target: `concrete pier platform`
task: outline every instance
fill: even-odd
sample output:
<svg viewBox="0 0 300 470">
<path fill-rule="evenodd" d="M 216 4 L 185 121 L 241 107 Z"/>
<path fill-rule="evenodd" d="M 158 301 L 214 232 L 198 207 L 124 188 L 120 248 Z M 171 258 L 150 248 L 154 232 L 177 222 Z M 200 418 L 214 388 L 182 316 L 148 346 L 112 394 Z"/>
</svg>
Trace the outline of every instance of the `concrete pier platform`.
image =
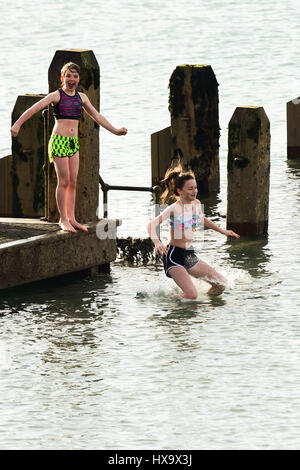
<svg viewBox="0 0 300 470">
<path fill-rule="evenodd" d="M 99 239 L 96 232 L 99 221 L 95 221 L 87 224 L 88 232 L 79 231 L 72 233 L 62 231 L 58 224 L 41 221 L 37 219 L 0 218 L 0 290 L 40 280 L 89 269 L 97 269 L 107 265 L 116 259 L 117 252 L 116 239 L 116 230 L 121 221 L 105 219 L 109 227 L 109 238 Z"/>
</svg>

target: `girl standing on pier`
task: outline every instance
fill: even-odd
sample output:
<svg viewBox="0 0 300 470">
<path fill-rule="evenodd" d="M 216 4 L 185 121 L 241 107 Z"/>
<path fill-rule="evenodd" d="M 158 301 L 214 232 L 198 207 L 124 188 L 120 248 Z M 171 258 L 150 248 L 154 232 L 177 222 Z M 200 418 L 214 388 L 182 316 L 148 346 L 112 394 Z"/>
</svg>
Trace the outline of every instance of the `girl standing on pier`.
<svg viewBox="0 0 300 470">
<path fill-rule="evenodd" d="M 168 170 L 163 181 L 166 185 L 166 189 L 162 196 L 162 203 L 168 202 L 171 198 L 176 201 L 170 205 L 158 216 L 151 221 L 148 225 L 148 232 L 155 246 L 156 253 L 163 255 L 163 259 L 164 269 L 167 276 L 172 278 L 182 291 L 180 297 L 186 299 L 196 299 L 198 294 L 190 276 L 203 279 L 211 285 L 208 293 L 214 295 L 219 295 L 224 291 L 227 283 L 227 279 L 206 263 L 197 257 L 191 244 L 193 239 L 195 229 L 203 222 L 205 227 L 210 228 L 227 236 L 240 237 L 236 233 L 230 230 L 224 230 L 211 221 L 202 213 L 200 201 L 196 199 L 198 192 L 194 174 L 191 171 L 183 173 L 182 167 L 179 163 L 178 166 L 173 169 Z M 156 227 L 168 218 L 170 225 L 170 240 L 168 245 L 166 246 L 161 242 L 156 233 Z"/>
<path fill-rule="evenodd" d="M 60 215 L 59 225 L 64 231 L 76 232 L 76 228 L 87 232 L 87 228 L 75 220 L 75 208 L 76 186 L 79 164 L 78 122 L 81 116 L 81 110 L 84 109 L 96 123 L 114 134 L 119 136 L 127 134 L 127 129 L 123 127 L 119 129 L 115 128 L 110 122 L 95 109 L 85 94 L 77 91 L 77 89 L 80 79 L 80 68 L 76 63 L 69 62 L 62 67 L 61 72 L 61 79 L 62 83 L 61 88 L 49 94 L 24 112 L 11 128 L 12 137 L 16 137 L 23 123 L 29 119 L 36 113 L 42 110 L 50 104 L 54 106 L 55 123 L 49 143 L 49 158 L 50 162 L 54 162 L 57 178 L 56 198 L 58 210 Z"/>
</svg>

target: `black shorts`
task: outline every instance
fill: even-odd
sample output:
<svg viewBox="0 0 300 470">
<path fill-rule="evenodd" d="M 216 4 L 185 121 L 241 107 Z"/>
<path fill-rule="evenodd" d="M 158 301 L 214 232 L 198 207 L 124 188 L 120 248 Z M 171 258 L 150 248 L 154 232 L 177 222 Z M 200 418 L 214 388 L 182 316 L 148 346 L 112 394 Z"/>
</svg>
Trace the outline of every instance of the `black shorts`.
<svg viewBox="0 0 300 470">
<path fill-rule="evenodd" d="M 174 267 L 183 267 L 188 270 L 195 266 L 200 260 L 196 255 L 194 249 L 192 248 L 187 249 L 178 247 L 177 246 L 169 245 L 167 254 L 163 255 L 163 259 L 164 269 L 167 277 L 171 277 L 169 273 L 169 270 Z"/>
</svg>

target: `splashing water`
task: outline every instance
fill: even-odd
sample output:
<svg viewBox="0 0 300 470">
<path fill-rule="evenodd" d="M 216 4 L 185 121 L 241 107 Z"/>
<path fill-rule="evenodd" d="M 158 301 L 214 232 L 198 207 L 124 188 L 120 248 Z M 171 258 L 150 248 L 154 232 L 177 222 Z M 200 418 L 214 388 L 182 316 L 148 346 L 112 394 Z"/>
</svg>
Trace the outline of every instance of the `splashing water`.
<svg viewBox="0 0 300 470">
<path fill-rule="evenodd" d="M 144 299 L 148 298 L 151 302 L 154 298 L 163 298 L 176 299 L 185 302 L 194 302 L 205 301 L 209 298 L 208 291 L 210 289 L 210 285 L 206 280 L 193 278 L 192 279 L 198 293 L 197 299 L 191 300 L 178 297 L 181 292 L 180 288 L 176 286 L 173 280 L 165 277 L 164 273 L 160 273 L 156 282 L 149 285 L 143 285 L 143 288 L 136 293 L 136 299 Z M 251 276 L 245 270 L 228 267 L 219 271 L 228 281 L 226 287 L 225 292 L 239 286 L 247 285 L 251 283 Z"/>
</svg>

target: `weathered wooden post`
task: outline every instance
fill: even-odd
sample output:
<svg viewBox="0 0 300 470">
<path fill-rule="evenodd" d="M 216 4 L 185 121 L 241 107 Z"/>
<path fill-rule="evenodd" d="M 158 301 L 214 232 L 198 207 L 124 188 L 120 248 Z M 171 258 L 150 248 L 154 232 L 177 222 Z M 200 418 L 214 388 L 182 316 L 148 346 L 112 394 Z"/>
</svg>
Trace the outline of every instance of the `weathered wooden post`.
<svg viewBox="0 0 300 470">
<path fill-rule="evenodd" d="M 7 156 L 0 158 L 0 217 L 12 217 L 12 183 L 11 174 L 12 156 L 8 154 Z"/>
<path fill-rule="evenodd" d="M 205 193 L 219 190 L 219 138 L 220 132 L 218 106 L 218 84 L 211 65 L 181 65 L 176 67 L 171 76 L 169 86 L 170 90 L 169 99 L 169 108 L 171 115 L 172 157 L 175 158 L 180 156 L 185 166 L 190 168 L 194 171 L 199 187 L 199 193 Z"/>
<path fill-rule="evenodd" d="M 287 159 L 300 159 L 300 97 L 292 100 L 287 103 Z"/>
<path fill-rule="evenodd" d="M 270 123 L 263 107 L 249 106 L 237 107 L 229 123 L 228 144 L 228 176 L 227 199 L 227 229 L 231 229 L 241 235 L 266 235 L 268 230 L 269 183 L 270 171 Z"/>
<path fill-rule="evenodd" d="M 99 201 L 99 127 L 87 114 L 83 113 L 79 123 L 80 163 L 77 183 L 76 204 L 75 216 L 79 221 L 84 223 L 95 220 Z M 63 65 L 68 62 L 72 62 L 78 64 L 81 70 L 79 87 L 78 90 L 85 93 L 89 98 L 94 107 L 99 111 L 100 105 L 100 74 L 99 65 L 92 50 L 65 49 L 67 50 L 57 50 L 49 68 L 49 92 L 53 92 L 61 86 L 60 76 L 60 72 Z M 54 166 L 47 161 L 48 186 L 46 218 L 50 221 L 57 222 L 59 217 L 56 205 L 55 192 L 57 181 Z M 52 105 L 49 107 L 48 130 L 48 134 L 51 134 L 54 122 Z"/>
<path fill-rule="evenodd" d="M 166 128 L 152 134 L 151 135 L 151 160 L 152 182 L 152 186 L 157 185 L 164 177 L 165 173 L 169 167 L 172 159 L 171 150 L 171 128 L 170 126 Z"/>
<path fill-rule="evenodd" d="M 43 166 L 44 160 L 43 143 L 43 121 L 41 113 L 37 113 L 23 124 L 17 137 L 12 139 L 12 156 L 11 167 L 12 189 L 12 212 L 11 216 L 18 217 L 32 218 L 44 215 L 45 200 L 44 189 L 44 179 Z M 12 114 L 12 124 L 20 117 L 22 113 L 46 95 L 28 95 L 18 96 Z"/>
</svg>

